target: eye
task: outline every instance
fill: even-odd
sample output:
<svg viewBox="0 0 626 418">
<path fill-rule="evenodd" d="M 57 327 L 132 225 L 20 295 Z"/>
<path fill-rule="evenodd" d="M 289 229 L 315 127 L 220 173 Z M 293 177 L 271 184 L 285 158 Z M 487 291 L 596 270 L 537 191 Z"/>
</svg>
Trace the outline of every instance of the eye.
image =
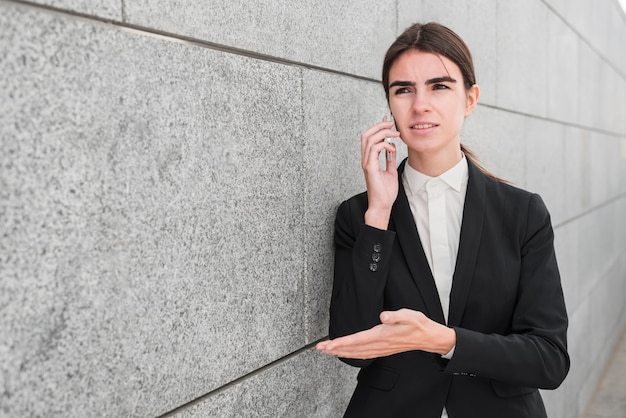
<svg viewBox="0 0 626 418">
<path fill-rule="evenodd" d="M 435 83 L 437 84 L 433 84 L 433 90 L 440 90 L 449 89 L 449 87 L 447 85 L 439 83 Z"/>
<path fill-rule="evenodd" d="M 409 88 L 405 87 L 401 87 L 397 89 L 396 89 L 394 93 L 396 95 L 405 94 L 410 92 Z"/>
</svg>

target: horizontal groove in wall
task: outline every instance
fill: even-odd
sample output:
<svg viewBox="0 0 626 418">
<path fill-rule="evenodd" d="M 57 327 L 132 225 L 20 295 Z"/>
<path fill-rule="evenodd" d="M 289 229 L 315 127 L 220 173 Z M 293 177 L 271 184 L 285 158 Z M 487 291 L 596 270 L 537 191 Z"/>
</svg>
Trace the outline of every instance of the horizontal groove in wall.
<svg viewBox="0 0 626 418">
<path fill-rule="evenodd" d="M 599 133 L 610 136 L 619 137 L 626 137 L 626 132 L 624 133 L 616 132 L 593 127 L 583 125 L 557 119 L 555 119 L 538 115 L 535 115 L 512 109 L 503 108 L 493 105 L 482 103 L 478 103 L 478 105 L 489 108 L 502 111 L 507 113 L 514 114 L 530 118 L 537 119 L 566 126 L 572 127 L 587 131 Z"/>
<path fill-rule="evenodd" d="M 277 57 L 203 40 L 132 24 L 66 10 L 21 0 L 0 0 L 0 2 L 11 3 L 35 8 L 52 13 L 73 17 L 79 19 L 117 27 L 123 30 L 144 35 L 156 37 L 160 39 L 211 49 L 284 65 L 294 66 L 323 72 L 380 84 L 380 80 L 314 65 Z M 622 137 L 626 134 L 578 124 L 531 114 L 490 104 L 480 103 L 478 105 L 510 113 L 542 120 L 617 137 Z M 577 31 L 578 36 L 584 39 Z"/>
<path fill-rule="evenodd" d="M 117 27 L 123 30 L 138 33 L 184 44 L 199 46 L 210 49 L 270 62 L 286 65 L 301 67 L 306 69 L 315 70 L 361 80 L 380 83 L 380 80 L 365 76 L 345 72 L 315 65 L 292 60 L 230 46 L 200 39 L 174 33 L 134 24 L 114 20 L 50 6 L 19 0 L 0 0 L 0 2 L 16 4 L 35 8 L 55 14 L 70 16 L 79 19 Z M 121 11 L 125 14 L 125 10 Z"/>
<path fill-rule="evenodd" d="M 601 52 L 597 50 L 595 46 L 584 36 L 568 21 L 556 10 L 545 0 L 541 0 L 544 5 L 568 27 L 593 51 L 609 66 L 613 69 L 626 81 L 626 75 L 623 70 L 618 67 L 612 62 L 604 56 Z"/>
<path fill-rule="evenodd" d="M 581 219 L 601 209 L 611 205 L 618 201 L 622 199 L 626 199 L 626 193 L 622 193 L 609 199 L 602 203 L 588 209 L 560 223 L 553 225 L 554 229 L 564 226 Z"/>
<path fill-rule="evenodd" d="M 225 391 L 230 388 L 235 386 L 278 365 L 287 361 L 306 351 L 315 347 L 318 343 L 327 339 L 329 337 L 324 337 L 280 358 L 238 378 L 219 387 L 201 396 L 157 417 L 158 418 L 164 418 L 171 417 L 187 409 L 207 400 L 211 397 Z"/>
</svg>

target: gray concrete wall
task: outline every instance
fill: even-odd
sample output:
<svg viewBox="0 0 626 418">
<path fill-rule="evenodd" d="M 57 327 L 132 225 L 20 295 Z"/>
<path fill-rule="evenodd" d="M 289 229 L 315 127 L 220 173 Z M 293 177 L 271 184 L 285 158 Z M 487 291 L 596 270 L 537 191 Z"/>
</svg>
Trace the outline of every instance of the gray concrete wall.
<svg viewBox="0 0 626 418">
<path fill-rule="evenodd" d="M 379 79 L 382 54 L 397 34 L 414 21 L 438 20 L 461 33 L 474 52 L 483 103 L 467 122 L 463 137 L 493 172 L 542 195 L 552 212 L 559 260 L 570 317 L 571 373 L 560 390 L 544 393 L 551 418 L 580 416 L 626 321 L 623 301 L 626 287 L 626 19 L 616 0 L 436 1 L 379 0 L 302 2 L 65 0 L 0 1 L 0 417 L 233 416 L 340 417 L 354 385 L 355 370 L 314 352 L 314 343 L 326 336 L 327 310 L 332 280 L 332 221 L 339 202 L 364 188 L 359 160 L 359 133 L 387 113 Z"/>
</svg>

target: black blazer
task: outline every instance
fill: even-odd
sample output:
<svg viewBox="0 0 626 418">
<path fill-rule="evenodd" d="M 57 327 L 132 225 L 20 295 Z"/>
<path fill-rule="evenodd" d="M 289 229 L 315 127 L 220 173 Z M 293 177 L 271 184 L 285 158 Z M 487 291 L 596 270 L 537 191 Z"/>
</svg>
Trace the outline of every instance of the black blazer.
<svg viewBox="0 0 626 418">
<path fill-rule="evenodd" d="M 498 181 L 482 173 L 468 159 L 469 177 L 463 213 L 459 247 L 450 299 L 449 326 L 456 330 L 457 342 L 453 358 L 449 361 L 436 354 L 414 351 L 371 360 L 341 359 L 347 363 L 359 367 L 358 383 L 345 415 L 349 417 L 414 417 L 439 418 L 445 404 L 450 418 L 490 418 L 545 417 L 546 413 L 538 388 L 553 389 L 561 384 L 570 369 L 566 345 L 567 316 L 553 244 L 553 232 L 548 211 L 539 196 Z M 439 323 L 445 323 L 435 283 L 422 247 L 401 179 L 406 160 L 398 168 L 399 194 L 393 207 L 388 231 L 384 231 L 364 225 L 364 214 L 368 205 L 366 192 L 341 203 L 336 217 L 334 282 L 330 311 L 330 338 L 351 334 L 378 325 L 380 311 L 407 308 L 420 311 Z"/>
</svg>

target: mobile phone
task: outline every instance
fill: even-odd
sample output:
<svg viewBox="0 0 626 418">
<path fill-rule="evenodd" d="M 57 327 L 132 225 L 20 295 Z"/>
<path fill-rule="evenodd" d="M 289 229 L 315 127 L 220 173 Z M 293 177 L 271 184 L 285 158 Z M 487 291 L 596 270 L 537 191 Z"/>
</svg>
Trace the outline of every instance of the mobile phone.
<svg viewBox="0 0 626 418">
<path fill-rule="evenodd" d="M 388 151 L 386 151 L 386 162 L 391 161 L 392 157 L 392 153 Z M 392 138 L 385 138 L 385 140 L 384 141 L 388 143 L 393 144 Z M 394 122 L 393 115 L 391 115 L 389 120 Z M 391 129 L 396 130 L 395 126 L 395 122 Z"/>
</svg>

